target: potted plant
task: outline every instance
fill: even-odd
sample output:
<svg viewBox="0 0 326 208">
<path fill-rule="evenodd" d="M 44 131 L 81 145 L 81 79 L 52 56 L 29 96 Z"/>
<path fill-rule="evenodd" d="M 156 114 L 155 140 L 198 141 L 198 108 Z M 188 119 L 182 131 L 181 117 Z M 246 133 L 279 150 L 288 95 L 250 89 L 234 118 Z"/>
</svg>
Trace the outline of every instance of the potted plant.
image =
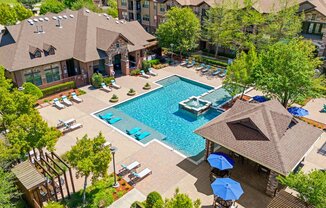
<svg viewBox="0 0 326 208">
<path fill-rule="evenodd" d="M 142 88 L 146 90 L 147 90 L 151 89 L 151 85 L 148 83 L 146 83 L 144 87 Z"/>
<path fill-rule="evenodd" d="M 134 96 L 136 93 L 136 91 L 132 88 L 128 91 L 127 95 L 130 96 Z"/>
<path fill-rule="evenodd" d="M 113 94 L 112 98 L 111 96 L 110 102 L 114 102 L 112 103 L 118 102 L 119 99 L 117 95 Z"/>
</svg>

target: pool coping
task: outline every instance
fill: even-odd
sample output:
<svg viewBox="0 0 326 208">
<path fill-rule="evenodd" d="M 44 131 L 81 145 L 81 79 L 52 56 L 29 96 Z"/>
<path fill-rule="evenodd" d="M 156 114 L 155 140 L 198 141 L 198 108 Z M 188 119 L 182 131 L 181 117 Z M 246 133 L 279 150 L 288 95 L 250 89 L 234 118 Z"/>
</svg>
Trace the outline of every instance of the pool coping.
<svg viewBox="0 0 326 208">
<path fill-rule="evenodd" d="M 145 144 L 144 144 L 127 134 L 116 127 L 112 125 L 111 125 L 107 122 L 95 115 L 96 114 L 107 109 L 112 108 L 115 106 L 122 104 L 136 98 L 155 91 L 158 90 L 164 86 L 156 82 L 158 82 L 171 77 L 175 76 L 179 77 L 208 86 L 214 88 L 198 96 L 201 96 L 206 93 L 212 90 L 216 90 L 224 86 L 222 84 L 216 87 L 209 84 L 204 83 L 178 74 L 172 74 L 157 80 L 152 83 L 154 83 L 159 86 L 157 88 L 147 91 L 144 92 L 136 96 L 132 97 L 129 98 L 121 102 L 119 102 L 108 107 L 103 108 L 96 111 L 90 114 L 90 115 L 104 124 L 110 127 L 130 140 L 134 142 L 142 147 L 146 147 L 152 143 L 155 142 L 172 151 L 182 157 L 197 165 L 204 161 L 205 156 L 196 161 L 187 156 L 179 151 L 166 144 L 155 138 Z M 244 92 L 246 93 L 251 90 L 253 89 L 249 87 L 249 89 Z M 228 102 L 229 101 L 226 101 L 219 106 L 221 106 Z M 223 111 L 223 113 L 227 112 L 219 108 L 218 110 Z M 235 97 L 239 96 L 241 94 L 237 94 Z"/>
</svg>

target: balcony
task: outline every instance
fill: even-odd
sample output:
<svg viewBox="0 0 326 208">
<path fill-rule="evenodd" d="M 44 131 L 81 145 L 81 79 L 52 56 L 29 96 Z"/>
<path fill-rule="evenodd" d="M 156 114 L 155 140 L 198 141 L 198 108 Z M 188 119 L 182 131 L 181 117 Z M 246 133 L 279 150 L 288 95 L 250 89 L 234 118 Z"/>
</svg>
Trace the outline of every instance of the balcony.
<svg viewBox="0 0 326 208">
<path fill-rule="evenodd" d="M 307 39 L 316 40 L 322 40 L 323 36 L 323 34 L 315 34 L 301 33 L 302 36 Z"/>
</svg>

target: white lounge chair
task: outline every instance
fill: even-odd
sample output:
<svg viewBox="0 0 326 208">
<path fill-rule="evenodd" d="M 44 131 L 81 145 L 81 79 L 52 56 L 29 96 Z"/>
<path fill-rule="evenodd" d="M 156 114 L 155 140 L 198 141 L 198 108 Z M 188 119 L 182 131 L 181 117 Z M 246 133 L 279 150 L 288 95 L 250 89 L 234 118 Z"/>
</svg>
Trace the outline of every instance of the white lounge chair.
<svg viewBox="0 0 326 208">
<path fill-rule="evenodd" d="M 62 127 L 71 125 L 75 123 L 77 121 L 73 118 L 70 119 L 65 121 L 59 120 L 59 123 L 57 124 L 57 128 L 61 128 Z"/>
<path fill-rule="evenodd" d="M 195 65 L 195 61 L 193 61 L 185 66 L 188 68 L 190 68 L 194 66 Z"/>
<path fill-rule="evenodd" d="M 111 92 L 112 91 L 105 83 L 101 83 L 101 86 L 104 91 Z"/>
<path fill-rule="evenodd" d="M 75 130 L 79 128 L 82 128 L 84 126 L 82 124 L 78 123 L 73 125 L 68 125 L 61 131 L 64 133 L 65 133 Z"/>
<path fill-rule="evenodd" d="M 145 78 L 150 78 L 150 75 L 146 74 L 142 69 L 141 72 L 141 76 Z"/>
<path fill-rule="evenodd" d="M 134 162 L 128 165 L 121 164 L 122 170 L 119 172 L 124 171 L 131 171 L 135 169 L 136 168 L 140 167 L 140 163 L 138 161 L 134 161 Z"/>
<path fill-rule="evenodd" d="M 77 96 L 77 95 L 74 91 L 72 94 L 71 92 L 72 99 L 77 102 L 82 102 L 83 100 Z"/>
<path fill-rule="evenodd" d="M 149 74 L 153 76 L 157 76 L 157 73 L 154 72 L 152 68 L 149 68 L 148 70 Z"/>
<path fill-rule="evenodd" d="M 185 66 L 189 64 L 189 62 L 187 58 L 186 60 L 181 63 L 180 66 Z"/>
<path fill-rule="evenodd" d="M 56 98 L 52 101 L 54 101 L 54 104 L 57 108 L 62 109 L 66 107 L 60 102 L 58 98 Z"/>
<path fill-rule="evenodd" d="M 141 173 L 132 172 L 132 175 L 136 178 L 133 180 L 140 180 L 151 174 L 152 174 L 152 172 L 149 168 L 145 168 L 145 169 L 140 172 Z"/>
<path fill-rule="evenodd" d="M 119 89 L 121 88 L 121 86 L 117 84 L 115 80 L 111 80 L 111 85 L 116 88 Z"/>
<path fill-rule="evenodd" d="M 72 104 L 72 102 L 66 97 L 68 96 L 62 96 L 62 99 L 63 103 L 67 105 L 67 106 L 71 106 Z"/>
<path fill-rule="evenodd" d="M 194 69 L 197 71 L 200 71 L 205 68 L 205 64 L 202 64 Z"/>
</svg>

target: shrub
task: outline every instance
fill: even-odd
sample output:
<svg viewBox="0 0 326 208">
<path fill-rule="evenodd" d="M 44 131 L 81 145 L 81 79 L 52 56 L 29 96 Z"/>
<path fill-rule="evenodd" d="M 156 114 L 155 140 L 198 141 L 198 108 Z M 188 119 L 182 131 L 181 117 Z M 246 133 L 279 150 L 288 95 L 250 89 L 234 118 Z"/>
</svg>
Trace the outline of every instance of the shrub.
<svg viewBox="0 0 326 208">
<path fill-rule="evenodd" d="M 142 71 L 143 69 L 146 73 L 148 70 L 151 66 L 152 65 L 148 62 L 150 61 L 142 61 Z"/>
<path fill-rule="evenodd" d="M 96 208 L 99 207 L 106 207 L 113 203 L 114 200 L 113 197 L 112 191 L 105 189 L 95 194 L 91 208 L 92 207 Z"/>
<path fill-rule="evenodd" d="M 25 82 L 23 85 L 24 90 L 22 91 L 26 94 L 29 94 L 34 96 L 38 99 L 42 98 L 43 96 L 43 94 L 40 88 L 39 88 L 35 85 L 34 84 L 29 82 Z"/>
<path fill-rule="evenodd" d="M 156 65 L 160 63 L 160 60 L 158 59 L 152 59 L 154 60 L 149 60 L 148 62 L 151 66 Z"/>
<path fill-rule="evenodd" d="M 215 65 L 218 66 L 222 66 L 226 67 L 228 64 L 224 62 L 223 62 L 213 59 L 205 57 L 202 57 L 202 61 L 206 63 L 207 64 Z"/>
<path fill-rule="evenodd" d="M 162 202 L 163 204 L 163 199 L 161 195 L 157 192 L 154 191 L 154 192 L 149 193 L 146 199 L 145 206 L 146 204 L 146 208 L 153 208 L 153 206 Z"/>
<path fill-rule="evenodd" d="M 133 203 L 132 204 L 130 207 L 131 208 L 145 208 L 144 204 L 142 202 L 136 201 Z"/>
<path fill-rule="evenodd" d="M 135 95 L 136 93 L 136 91 L 132 88 L 128 91 L 127 95 Z"/>
<path fill-rule="evenodd" d="M 136 70 L 132 70 L 130 73 L 131 76 L 134 76 L 142 74 L 139 72 L 142 70 L 138 69 L 134 69 Z"/>
<path fill-rule="evenodd" d="M 110 85 L 112 80 L 115 80 L 115 78 L 111 76 L 112 77 L 107 77 L 103 78 L 103 82 L 107 85 Z"/>
<path fill-rule="evenodd" d="M 144 89 L 150 89 L 151 87 L 152 86 L 148 83 L 146 83 L 143 88 Z"/>
<path fill-rule="evenodd" d="M 68 82 L 60 84 L 46 88 L 45 88 L 41 90 L 43 94 L 44 97 L 60 92 L 62 92 L 62 91 L 71 89 L 75 88 L 75 82 L 73 81 L 69 81 L 71 82 Z"/>
<path fill-rule="evenodd" d="M 94 73 L 92 76 L 91 80 L 92 82 L 92 86 L 96 88 L 100 88 L 101 87 L 101 83 L 103 83 L 103 78 L 102 74 L 98 73 Z"/>
<path fill-rule="evenodd" d="M 153 68 L 156 69 L 160 69 L 168 66 L 168 64 L 156 64 L 158 65 L 154 65 Z"/>
<path fill-rule="evenodd" d="M 192 58 L 197 62 L 203 62 L 203 59 L 201 55 L 192 55 Z"/>
<path fill-rule="evenodd" d="M 119 98 L 118 97 L 117 95 L 113 94 L 110 100 L 110 102 L 117 102 Z M 118 179 L 119 181 L 119 178 Z M 121 180 L 121 179 L 120 178 L 120 180 Z"/>
<path fill-rule="evenodd" d="M 64 205 L 63 205 L 58 202 L 50 202 L 44 207 L 47 208 L 64 208 Z"/>
</svg>

